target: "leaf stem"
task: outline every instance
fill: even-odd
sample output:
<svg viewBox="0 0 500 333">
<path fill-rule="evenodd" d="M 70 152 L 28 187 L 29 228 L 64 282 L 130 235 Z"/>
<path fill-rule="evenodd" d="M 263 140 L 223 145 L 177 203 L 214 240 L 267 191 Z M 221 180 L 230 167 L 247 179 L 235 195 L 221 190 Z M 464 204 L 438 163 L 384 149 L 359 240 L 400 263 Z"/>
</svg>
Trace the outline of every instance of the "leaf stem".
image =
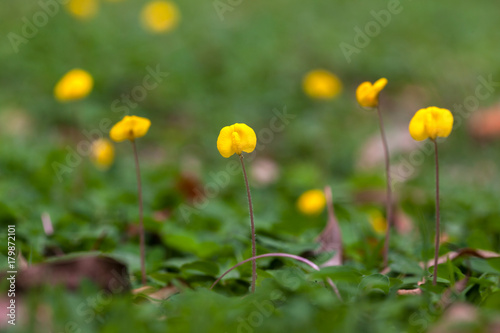
<svg viewBox="0 0 500 333">
<path fill-rule="evenodd" d="M 239 155 L 243 172 L 247 193 L 249 208 L 251 227 L 252 251 L 252 257 L 256 257 L 256 249 L 255 230 L 253 210 L 251 195 L 248 180 L 246 171 L 243 158 L 243 155 Z M 252 272 L 251 293 L 255 292 L 255 286 L 257 277 L 256 268 L 256 260 L 252 260 Z"/>
<path fill-rule="evenodd" d="M 435 149 L 435 161 L 436 183 L 436 223 L 435 246 L 434 268 L 433 279 L 433 285 L 436 285 L 437 281 L 438 259 L 439 254 L 440 238 L 440 216 L 439 193 L 439 169 L 438 152 L 438 148 L 436 140 L 433 140 Z"/>
<path fill-rule="evenodd" d="M 377 112 L 379 120 L 380 129 L 381 137 L 383 145 L 385 160 L 386 177 L 387 189 L 386 206 L 387 222 L 386 235 L 384 244 L 383 255 L 383 264 L 386 268 L 388 264 L 389 244 L 390 238 L 390 233 L 392 225 L 393 216 L 392 193 L 392 188 L 390 172 L 390 164 L 389 151 L 385 134 L 384 126 L 381 112 L 379 107 L 377 104 Z"/>
<path fill-rule="evenodd" d="M 135 140 L 129 140 L 131 141 L 134 153 L 136 170 L 137 182 L 138 190 L 139 212 L 139 223 L 140 245 L 140 254 L 141 270 L 142 284 L 146 286 L 146 281 L 145 258 L 145 241 L 143 219 L 143 206 L 142 191 L 142 187 L 140 173 L 140 168 L 137 150 Z"/>
</svg>

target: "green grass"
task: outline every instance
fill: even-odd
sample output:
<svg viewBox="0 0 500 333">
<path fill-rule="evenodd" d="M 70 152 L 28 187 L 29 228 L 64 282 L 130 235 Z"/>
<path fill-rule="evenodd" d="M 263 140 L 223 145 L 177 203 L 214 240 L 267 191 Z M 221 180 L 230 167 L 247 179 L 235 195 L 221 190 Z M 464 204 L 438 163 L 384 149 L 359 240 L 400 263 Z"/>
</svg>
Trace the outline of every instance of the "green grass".
<svg viewBox="0 0 500 333">
<path fill-rule="evenodd" d="M 364 28 L 373 18 L 369 11 L 387 9 L 388 1 L 326 1 L 310 2 L 281 0 L 269 2 L 243 1 L 220 20 L 211 1 L 183 1 L 178 3 L 182 16 L 178 29 L 166 35 L 152 35 L 142 29 L 137 15 L 144 2 L 102 3 L 98 16 L 87 22 L 76 21 L 63 8 L 15 54 L 6 35 L 11 31 L 20 35 L 24 17 L 31 18 L 40 8 L 36 1 L 4 4 L 0 16 L 0 64 L 0 225 L 17 224 L 17 249 L 34 264 L 46 262 L 57 248 L 66 254 L 90 251 L 100 236 L 106 234 L 98 250 L 127 263 L 134 287 L 139 287 L 139 239 L 128 232 L 137 222 L 136 185 L 131 148 L 125 143 L 116 145 L 116 161 L 108 172 L 97 171 L 86 157 L 59 181 L 53 169 L 53 162 L 65 163 L 68 152 L 85 139 L 84 130 L 98 129 L 101 119 L 119 120 L 121 115 L 111 110 L 112 102 L 141 84 L 149 66 L 170 73 L 131 113 L 152 119 L 150 133 L 138 142 L 143 177 L 148 275 L 153 288 L 174 285 L 181 291 L 163 302 L 151 303 L 142 296 L 114 295 L 96 306 L 86 305 L 87 299 L 101 292 L 89 283 L 74 292 L 48 287 L 24 295 L 28 306 L 26 331 L 39 331 L 35 310 L 41 303 L 52 307 L 53 332 L 76 332 L 68 322 L 85 332 L 200 332 L 303 331 L 424 332 L 443 319 L 444 310 L 437 306 L 443 292 L 469 273 L 468 288 L 459 293 L 453 303 L 464 302 L 477 308 L 477 319 L 470 331 L 480 331 L 499 314 L 499 268 L 497 259 L 454 260 L 450 265 L 440 265 L 440 286 L 424 285 L 422 296 L 397 296 L 398 288 L 413 288 L 425 274 L 416 263 L 433 258 L 434 168 L 432 155 L 425 158 L 412 179 L 395 187 L 399 208 L 409 217 L 414 232 L 393 236 L 391 246 L 392 273 L 380 276 L 382 238 L 373 232 L 367 218 L 371 206 L 383 210 L 383 205 L 357 203 L 356 192 L 385 186 L 383 167 L 363 171 L 356 166 L 363 143 L 379 133 L 376 115 L 359 109 L 353 93 L 360 82 L 386 76 L 389 82 L 380 99 L 387 129 L 404 131 L 416 110 L 432 105 L 448 108 L 459 118 L 455 106 L 474 94 L 480 76 L 500 81 L 498 57 L 497 1 L 472 3 L 447 0 L 439 2 L 400 1 L 403 10 L 348 63 L 338 44 L 354 44 L 355 27 Z M 233 272 L 213 291 L 207 290 L 215 278 L 235 263 L 251 256 L 245 185 L 239 169 L 202 209 L 197 209 L 186 222 L 179 210 L 188 200 L 179 186 L 183 173 L 193 172 L 203 187 L 214 182 L 214 175 L 224 170 L 230 161 L 220 157 L 215 144 L 221 127 L 241 121 L 258 131 L 268 127 L 276 109 L 296 116 L 246 164 L 249 170 L 258 158 L 269 158 L 278 165 L 280 177 L 275 183 L 261 187 L 250 177 L 254 202 L 258 253 L 285 252 L 300 254 L 315 248 L 314 240 L 325 225 L 326 212 L 316 217 L 305 217 L 295 209 L 295 201 L 304 190 L 331 185 L 344 242 L 345 267 L 330 268 L 317 273 L 287 260 L 259 260 L 257 294 L 247 295 L 251 272 L 249 264 Z M 500 252 L 500 216 L 498 176 L 500 142 L 475 142 L 464 123 L 440 146 L 443 231 L 450 237 L 441 252 L 467 247 Z M 96 82 L 92 95 L 81 101 L 61 105 L 53 97 L 53 86 L 64 73 L 76 66 L 90 71 Z M 304 74 L 313 68 L 325 68 L 337 74 L 344 84 L 342 95 L 331 101 L 313 101 L 303 94 L 300 83 Z M 321 283 L 324 276 L 336 280 L 345 302 L 341 302 Z M 44 235 L 40 215 L 48 211 L 56 232 L 51 236 Z M 478 105 L 481 109 L 497 103 L 500 92 L 496 89 Z M 391 155 L 393 163 L 410 158 L 411 150 Z M 8 261 L 2 250 L 0 268 Z M 158 219 L 159 210 L 168 216 Z M 319 264 L 324 257 L 311 258 Z"/>
</svg>

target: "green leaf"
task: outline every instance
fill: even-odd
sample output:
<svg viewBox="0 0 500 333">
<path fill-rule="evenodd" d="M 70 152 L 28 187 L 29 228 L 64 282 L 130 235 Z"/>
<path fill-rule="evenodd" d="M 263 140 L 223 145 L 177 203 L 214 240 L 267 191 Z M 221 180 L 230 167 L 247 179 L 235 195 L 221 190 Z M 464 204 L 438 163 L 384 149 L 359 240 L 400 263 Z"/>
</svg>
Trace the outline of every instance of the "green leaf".
<svg viewBox="0 0 500 333">
<path fill-rule="evenodd" d="M 391 271 L 403 273 L 408 274 L 414 274 L 420 276 L 424 275 L 424 270 L 420 266 L 418 262 L 410 259 L 401 255 L 393 254 L 390 258 L 394 261 L 390 265 Z"/>
<path fill-rule="evenodd" d="M 481 273 L 488 273 L 498 275 L 500 275 L 500 258 L 495 258 L 485 259 L 474 257 L 468 259 L 470 267 L 472 269 Z"/>
<path fill-rule="evenodd" d="M 343 281 L 357 284 L 361 281 L 362 275 L 359 271 L 354 268 L 347 266 L 331 266 L 322 268 L 319 272 L 317 271 L 312 273 L 312 276 L 319 279 L 330 278 L 335 282 L 339 281 Z"/>
<path fill-rule="evenodd" d="M 493 293 L 486 298 L 482 304 L 483 307 L 497 310 L 500 309 L 500 291 L 498 291 Z"/>
<path fill-rule="evenodd" d="M 219 272 L 219 268 L 217 264 L 213 262 L 205 261 L 196 261 L 194 262 L 185 264 L 181 267 L 181 271 L 188 274 L 193 275 L 193 274 L 198 275 L 202 272 L 202 275 L 216 276 Z"/>
<path fill-rule="evenodd" d="M 385 294 L 389 293 L 390 282 L 389 278 L 385 275 L 379 274 L 378 273 L 363 277 L 358 287 L 362 291 L 367 292 L 376 291 L 380 291 Z"/>
</svg>

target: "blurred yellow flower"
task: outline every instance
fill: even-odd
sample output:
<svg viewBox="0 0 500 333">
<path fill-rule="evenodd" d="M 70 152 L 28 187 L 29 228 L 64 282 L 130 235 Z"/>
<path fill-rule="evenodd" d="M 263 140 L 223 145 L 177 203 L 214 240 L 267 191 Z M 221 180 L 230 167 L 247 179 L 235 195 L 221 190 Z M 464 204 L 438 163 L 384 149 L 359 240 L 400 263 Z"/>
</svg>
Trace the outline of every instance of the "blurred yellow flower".
<svg viewBox="0 0 500 333">
<path fill-rule="evenodd" d="M 124 118 L 113 126 L 110 131 L 110 137 L 113 141 L 118 142 L 123 141 L 127 139 L 132 141 L 137 138 L 144 136 L 148 131 L 151 124 L 150 120 L 146 118 L 135 116 L 125 116 Z"/>
<path fill-rule="evenodd" d="M 430 107 L 418 110 L 411 120 L 409 126 L 409 132 L 413 139 L 417 141 L 422 141 L 428 138 L 434 140 L 438 137 L 447 137 L 451 133 L 454 119 L 452 114 L 449 110 L 432 106 Z"/>
<path fill-rule="evenodd" d="M 319 99 L 331 99 L 337 96 L 341 92 L 342 88 L 342 84 L 340 80 L 337 76 L 330 72 L 326 70 L 320 69 L 310 71 L 306 74 L 303 80 L 303 90 L 309 97 Z"/>
<path fill-rule="evenodd" d="M 298 210 L 304 214 L 309 215 L 314 215 L 318 214 L 323 211 L 326 204 L 326 199 L 324 193 L 320 190 L 317 189 L 313 190 L 309 190 L 303 193 L 299 198 L 297 202 L 297 206 Z"/>
<path fill-rule="evenodd" d="M 379 94 L 384 88 L 388 82 L 386 78 L 381 78 L 373 84 L 370 82 L 364 82 L 359 85 L 356 91 L 356 97 L 359 104 L 363 107 L 374 107 L 378 106 L 378 98 Z"/>
<path fill-rule="evenodd" d="M 141 15 L 142 22 L 145 28 L 150 31 L 156 33 L 167 32 L 175 28 L 178 23 L 180 18 L 180 14 L 177 6 L 172 2 L 171 1 L 159 1 L 152 1 L 146 4 L 143 9 Z"/>
<path fill-rule="evenodd" d="M 57 100 L 63 102 L 81 99 L 87 96 L 91 91 L 93 87 L 93 79 L 91 75 L 86 71 L 81 69 L 73 69 L 64 75 L 57 83 L 54 89 L 54 95 Z"/>
<path fill-rule="evenodd" d="M 92 142 L 91 159 L 94 164 L 95 164 L 97 168 L 104 170 L 108 169 L 114 161 L 114 147 L 112 143 L 107 139 L 99 139 Z"/>
<path fill-rule="evenodd" d="M 251 153 L 255 149 L 257 140 L 254 130 L 245 124 L 241 123 L 236 123 L 236 124 L 222 128 L 218 137 L 217 142 L 217 147 L 220 153 L 223 157 L 228 158 L 235 153 L 239 155 L 243 152 Z"/>
<path fill-rule="evenodd" d="M 377 210 L 374 210 L 369 213 L 369 221 L 372 227 L 377 234 L 381 234 L 381 235 L 385 234 L 385 233 L 387 229 L 387 222 L 381 212 Z"/>
<path fill-rule="evenodd" d="M 70 0 L 66 6 L 67 10 L 74 16 L 79 19 L 84 19 L 82 20 L 89 19 L 94 17 L 98 10 L 98 0 Z"/>
</svg>

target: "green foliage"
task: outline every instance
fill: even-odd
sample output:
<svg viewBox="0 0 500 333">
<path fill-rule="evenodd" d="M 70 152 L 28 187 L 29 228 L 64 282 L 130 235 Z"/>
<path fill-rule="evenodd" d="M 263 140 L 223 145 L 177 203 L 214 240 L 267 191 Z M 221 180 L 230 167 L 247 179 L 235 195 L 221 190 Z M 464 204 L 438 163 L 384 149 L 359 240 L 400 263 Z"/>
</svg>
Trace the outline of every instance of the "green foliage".
<svg viewBox="0 0 500 333">
<path fill-rule="evenodd" d="M 382 275 L 381 256 L 383 238 L 370 227 L 368 210 L 385 208 L 378 196 L 368 203 L 359 200 L 359 192 L 385 189 L 382 166 L 368 169 L 358 163 L 361 148 L 378 129 L 375 116 L 358 108 L 353 97 L 356 84 L 384 76 L 390 81 L 380 100 L 388 129 L 405 130 L 415 109 L 432 105 L 453 108 L 475 93 L 478 75 L 499 80 L 498 48 L 499 30 L 491 28 L 498 19 L 498 1 L 460 2 L 449 0 L 429 2 L 401 1 L 403 11 L 348 63 L 338 45 L 343 42 L 354 44 L 355 28 L 374 20 L 370 12 L 387 8 L 387 1 L 243 1 L 220 19 L 211 1 L 177 1 L 182 15 L 178 29 L 166 35 L 152 35 L 141 29 L 137 14 L 145 1 L 102 2 L 98 15 L 90 21 L 76 21 L 62 8 L 17 54 L 5 37 L 0 45 L 0 140 L 0 239 L 4 242 L 7 225 L 16 224 L 16 248 L 28 264 L 42 264 L 61 254 L 101 253 L 125 262 L 130 272 L 133 288 L 140 287 L 137 197 L 132 152 L 127 142 L 116 146 L 116 161 L 109 171 L 98 171 L 85 156 L 59 178 L 53 163 L 67 164 L 80 142 L 90 142 L 84 131 L 93 131 L 106 137 L 109 133 L 99 130 L 101 119 L 119 120 L 123 114 L 112 110 L 112 103 L 141 83 L 149 68 L 159 67 L 170 74 L 129 112 L 152 119 L 150 133 L 138 141 L 144 191 L 147 283 L 154 289 L 176 288 L 166 299 L 158 300 L 143 292 L 137 295 L 104 292 L 88 281 L 73 291 L 50 285 L 18 294 L 26 309 L 18 314 L 24 332 L 362 332 L 425 332 L 444 320 L 446 311 L 457 304 L 473 305 L 477 311 L 471 331 L 483 331 L 500 316 L 500 259 L 463 257 L 439 264 L 437 287 L 428 281 L 432 270 L 422 264 L 433 257 L 434 214 L 433 159 L 426 155 L 408 180 L 395 186 L 399 209 L 412 226 L 408 233 L 394 233 L 391 239 L 390 271 Z M 463 122 L 441 146 L 442 229 L 447 238 L 440 254 L 465 247 L 500 252 L 500 188 L 498 184 L 499 141 L 478 142 L 473 139 Z M 224 176 L 232 161 L 219 156 L 215 143 L 219 130 L 230 123 L 245 122 L 258 132 L 269 128 L 275 113 L 286 111 L 295 117 L 246 159 L 250 171 L 259 159 L 268 158 L 278 167 L 277 181 L 263 184 L 249 171 L 257 225 L 257 253 L 284 252 L 305 256 L 319 265 L 333 253 L 312 255 L 319 248 L 316 239 L 326 223 L 326 212 L 316 216 L 303 216 L 294 205 L 302 191 L 330 184 L 343 238 L 345 265 L 315 270 L 287 259 L 265 258 L 258 261 L 257 292 L 249 295 L 251 264 L 243 265 L 232 271 L 211 291 L 210 286 L 224 271 L 250 256 L 250 231 L 241 170 Z M 82 101 L 60 104 L 51 95 L 56 81 L 72 67 L 86 68 L 97 82 L 91 95 Z M 301 90 L 302 76 L 318 66 L 335 72 L 344 84 L 343 94 L 333 101 L 311 101 Z M 10 1 L 0 12 L 0 31 L 21 33 L 25 15 L 29 19 L 40 10 L 38 2 Z M 393 165 L 411 160 L 413 149 L 392 154 Z M 50 216 L 55 233 L 45 234 L 41 221 L 43 212 Z M 480 108 L 488 107 L 500 97 L 497 86 L 489 97 L 480 101 Z M 420 288 L 421 295 L 398 295 L 398 290 Z M 215 190 L 214 196 L 202 201 L 195 192 Z M 343 300 L 328 286 L 327 279 L 333 280 Z M 0 268 L 5 271 L 7 258 L 2 250 Z"/>
</svg>

